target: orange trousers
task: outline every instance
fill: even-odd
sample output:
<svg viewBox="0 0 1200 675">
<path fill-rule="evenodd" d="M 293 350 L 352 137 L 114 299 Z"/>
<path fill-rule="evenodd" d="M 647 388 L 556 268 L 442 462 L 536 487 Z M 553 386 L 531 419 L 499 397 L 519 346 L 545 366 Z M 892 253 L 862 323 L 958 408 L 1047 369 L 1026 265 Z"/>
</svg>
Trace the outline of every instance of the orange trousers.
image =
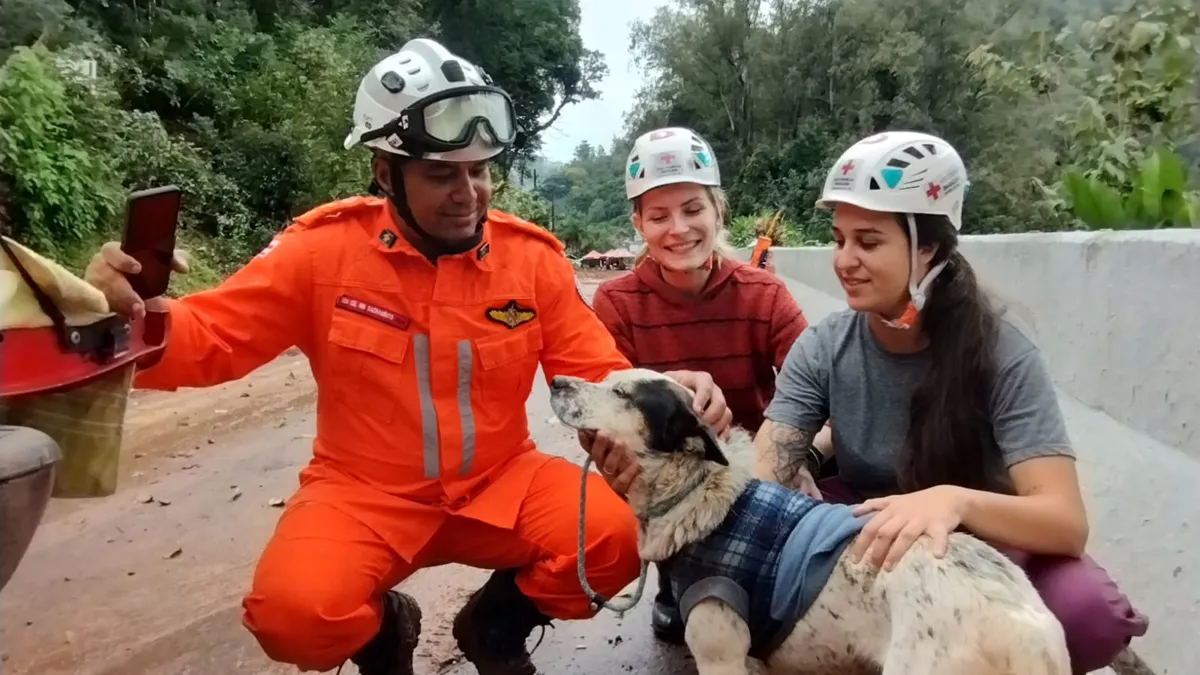
<svg viewBox="0 0 1200 675">
<path fill-rule="evenodd" d="M 271 659 L 308 670 L 327 671 L 340 666 L 376 635 L 382 620 L 381 595 L 421 568 L 456 563 L 486 569 L 518 569 L 517 585 L 547 617 L 563 620 L 587 618 L 594 614 L 581 588 L 576 569 L 580 467 L 557 457 L 538 468 L 520 509 L 516 525 L 511 531 L 451 514 L 413 561 L 404 560 L 374 531 L 333 504 L 302 502 L 284 513 L 256 568 L 251 591 L 243 600 L 243 622 Z M 589 477 L 585 551 L 589 585 L 606 597 L 612 597 L 636 578 L 641 567 L 637 551 L 637 524 L 630 508 L 595 473 Z"/>
</svg>

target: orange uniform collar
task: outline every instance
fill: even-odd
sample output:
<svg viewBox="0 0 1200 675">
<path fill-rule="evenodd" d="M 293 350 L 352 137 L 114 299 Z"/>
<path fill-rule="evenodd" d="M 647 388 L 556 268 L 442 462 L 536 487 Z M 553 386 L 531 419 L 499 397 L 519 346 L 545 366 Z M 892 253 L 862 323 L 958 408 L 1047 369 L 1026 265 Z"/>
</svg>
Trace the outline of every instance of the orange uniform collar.
<svg viewBox="0 0 1200 675">
<path fill-rule="evenodd" d="M 425 259 L 424 255 L 419 251 L 402 235 L 400 225 L 396 221 L 391 209 L 384 200 L 384 206 L 370 225 L 370 234 L 375 248 L 384 254 L 405 254 Z M 464 252 L 443 257 L 450 258 L 459 258 L 468 259 L 481 269 L 490 271 L 492 269 L 491 256 L 492 225 L 490 217 L 484 222 L 482 239 L 478 245 Z"/>
</svg>

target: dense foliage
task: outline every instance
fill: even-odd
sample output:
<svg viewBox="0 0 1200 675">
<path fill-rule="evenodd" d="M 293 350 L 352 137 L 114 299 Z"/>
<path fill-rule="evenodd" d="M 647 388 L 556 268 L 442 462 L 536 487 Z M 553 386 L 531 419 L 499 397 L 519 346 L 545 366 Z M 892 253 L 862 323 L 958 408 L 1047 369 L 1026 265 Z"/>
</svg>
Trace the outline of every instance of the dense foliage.
<svg viewBox="0 0 1200 675">
<path fill-rule="evenodd" d="M 587 177 L 597 165 L 619 166 L 635 134 L 666 124 L 691 126 L 714 144 L 732 206 L 734 240 L 747 241 L 754 218 L 784 208 L 794 241 L 828 238 L 828 216 L 812 208 L 829 165 L 850 142 L 877 131 L 906 128 L 937 133 L 962 151 L 972 176 L 965 226 L 973 232 L 1200 225 L 1200 6 L 1193 0 L 1140 0 L 1136 2 L 1012 0 L 678 0 L 635 29 L 634 51 L 650 80 L 629 117 L 627 133 L 604 155 L 586 150 L 561 171 L 541 178 L 539 192 L 561 206 L 565 217 L 605 223 L 617 210 L 614 203 L 601 222 L 592 211 L 620 195 Z"/>
<path fill-rule="evenodd" d="M 828 216 L 812 208 L 827 167 L 848 143 L 877 130 L 908 128 L 942 134 L 965 154 L 972 177 L 966 220 L 968 232 L 1186 226 L 1200 224 L 1200 10 L 1193 0 L 678 0 L 635 28 L 632 50 L 648 79 L 620 136 L 603 148 L 584 143 L 565 165 L 538 158 L 538 134 L 554 122 L 565 105 L 596 97 L 604 60 L 581 45 L 578 0 L 158 0 L 149 4 L 132 0 L 0 0 L 0 196 L 17 237 L 77 268 L 100 239 L 114 235 L 127 191 L 171 182 L 184 189 L 183 239 L 198 254 L 199 282 L 207 284 L 243 261 L 292 216 L 325 200 L 362 192 L 368 180 L 366 152 L 341 150 L 355 88 L 365 68 L 406 39 L 421 34 L 442 38 L 453 50 L 481 62 L 514 99 L 531 144 L 499 163 L 495 204 L 554 230 L 574 255 L 627 243 L 631 232 L 621 177 L 631 138 L 657 125 L 690 125 L 714 144 L 730 199 L 732 236 L 738 244 L 753 240 L 754 224 L 783 209 L 782 242 L 795 243 L 828 237 Z"/>
<path fill-rule="evenodd" d="M 535 156 L 539 134 L 563 106 L 598 95 L 593 86 L 604 74 L 602 58 L 581 45 L 578 0 L 507 0 L 501 4 L 447 0 L 159 0 L 149 3 L 132 0 L 0 0 L 0 194 L 15 234 L 25 242 L 78 268 L 99 240 L 117 232 L 126 192 L 174 182 L 184 193 L 183 238 L 199 257 L 202 283 L 240 264 L 293 216 L 326 200 L 363 192 L 369 180 L 367 152 L 342 150 L 356 87 L 367 67 L 412 36 L 432 35 L 463 56 L 480 60 L 497 82 L 513 94 L 520 123 L 532 134 L 523 156 Z"/>
</svg>

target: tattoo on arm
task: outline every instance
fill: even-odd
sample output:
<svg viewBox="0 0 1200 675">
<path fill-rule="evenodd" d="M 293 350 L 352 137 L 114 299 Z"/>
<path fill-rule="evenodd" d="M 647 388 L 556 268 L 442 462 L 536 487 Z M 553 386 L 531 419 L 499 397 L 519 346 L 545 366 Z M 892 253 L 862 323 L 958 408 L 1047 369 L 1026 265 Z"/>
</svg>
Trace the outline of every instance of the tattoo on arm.
<svg viewBox="0 0 1200 675">
<path fill-rule="evenodd" d="M 801 473 L 807 474 L 806 479 L 813 480 L 808 460 L 809 456 L 808 450 L 815 433 L 775 422 L 769 432 L 768 447 L 773 456 L 773 467 L 778 481 L 783 485 L 792 486 Z"/>
</svg>

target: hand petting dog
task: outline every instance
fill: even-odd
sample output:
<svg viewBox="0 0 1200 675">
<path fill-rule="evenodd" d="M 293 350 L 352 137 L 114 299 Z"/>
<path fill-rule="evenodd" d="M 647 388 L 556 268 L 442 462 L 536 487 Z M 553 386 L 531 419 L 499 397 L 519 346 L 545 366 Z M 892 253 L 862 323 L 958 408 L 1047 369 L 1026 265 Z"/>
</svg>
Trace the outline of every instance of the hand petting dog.
<svg viewBox="0 0 1200 675">
<path fill-rule="evenodd" d="M 604 432 L 578 431 L 577 436 L 581 447 L 588 453 L 610 487 L 619 495 L 624 495 L 641 471 L 640 465 L 630 456 L 627 446 Z M 732 413 L 728 408 L 724 395 L 708 373 L 696 371 L 672 371 L 665 374 L 689 389 L 693 392 L 693 409 L 704 423 L 708 424 L 720 438 L 727 439 L 732 425 Z"/>
<path fill-rule="evenodd" d="M 711 427 L 720 438 L 727 439 L 732 422 L 732 413 L 728 408 L 724 395 L 709 373 L 698 371 L 670 371 L 665 374 L 693 392 L 693 409 L 704 423 Z"/>
<path fill-rule="evenodd" d="M 911 493 L 867 500 L 852 508 L 855 517 L 874 513 L 851 547 L 853 561 L 858 562 L 865 557 L 874 565 L 890 571 L 921 535 L 931 537 L 933 555 L 939 559 L 946 554 L 949 535 L 961 524 L 966 502 L 965 490 L 955 486 L 942 485 Z"/>
</svg>

